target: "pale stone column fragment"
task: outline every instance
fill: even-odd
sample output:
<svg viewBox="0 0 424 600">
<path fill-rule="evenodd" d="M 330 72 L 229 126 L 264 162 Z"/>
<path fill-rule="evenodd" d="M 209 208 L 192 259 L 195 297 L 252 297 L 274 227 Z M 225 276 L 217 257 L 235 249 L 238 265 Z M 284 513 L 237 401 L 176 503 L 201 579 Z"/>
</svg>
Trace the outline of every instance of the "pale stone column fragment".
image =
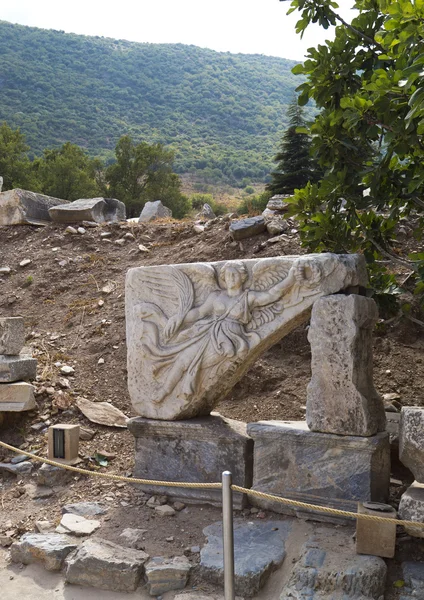
<svg viewBox="0 0 424 600">
<path fill-rule="evenodd" d="M 410 469 L 417 481 L 424 484 L 424 408 L 418 407 L 403 407 L 401 412 L 399 436 L 399 457 L 401 462 Z"/>
<path fill-rule="evenodd" d="M 24 319 L 21 317 L 12 317 L 8 318 L 0 318 L 0 355 L 18 355 L 24 346 L 25 338 Z"/>
<path fill-rule="evenodd" d="M 383 401 L 375 389 L 373 382 L 372 331 L 378 317 L 377 307 L 374 300 L 360 295 L 345 295 L 337 294 L 321 298 L 314 304 L 308 338 L 311 344 L 312 358 L 312 377 L 307 389 L 306 420 L 310 429 L 317 432 L 356 436 L 371 436 L 385 430 L 386 420 Z"/>
</svg>

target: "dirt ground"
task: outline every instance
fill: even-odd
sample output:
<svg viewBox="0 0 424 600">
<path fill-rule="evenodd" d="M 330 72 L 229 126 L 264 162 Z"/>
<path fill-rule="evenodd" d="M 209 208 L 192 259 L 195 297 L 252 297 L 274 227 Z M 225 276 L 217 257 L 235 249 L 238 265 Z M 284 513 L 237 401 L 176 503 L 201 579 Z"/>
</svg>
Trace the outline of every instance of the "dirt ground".
<svg viewBox="0 0 424 600">
<path fill-rule="evenodd" d="M 51 224 L 45 227 L 0 227 L 0 267 L 11 267 L 10 275 L 0 275 L 0 317 L 21 316 L 25 319 L 27 342 L 38 361 L 36 388 L 38 411 L 8 419 L 0 430 L 0 439 L 29 451 L 46 452 L 46 434 L 38 432 L 32 427 L 38 424 L 77 423 L 95 432 L 93 440 L 80 442 L 81 467 L 131 475 L 133 466 L 133 437 L 124 429 L 108 428 L 89 422 L 74 405 L 79 395 L 90 400 L 111 402 L 128 416 L 135 416 L 127 393 L 124 296 L 124 282 L 128 268 L 137 266 L 286 255 L 305 253 L 295 232 L 287 234 L 282 242 L 267 245 L 268 234 L 263 234 L 239 243 L 230 239 L 227 221 L 217 220 L 200 236 L 193 231 L 193 222 L 158 222 L 154 224 L 118 224 L 89 228 L 82 234 L 65 234 L 65 226 Z M 115 539 L 114 531 L 122 529 L 128 521 L 148 524 L 149 533 L 145 549 L 151 555 L 168 552 L 172 555 L 199 543 L 203 525 L 220 518 L 220 510 L 209 507 L 197 508 L 188 507 L 174 520 L 159 521 L 137 496 L 132 486 L 117 487 L 113 484 L 78 477 L 46 501 L 31 500 L 14 476 L 4 475 L 1 486 L 0 533 L 12 529 L 15 535 L 33 529 L 35 520 L 48 519 L 58 520 L 61 506 L 68 502 L 109 498 L 105 503 L 120 513 L 104 525 L 111 539 Z M 269 419 L 304 419 L 307 387 L 310 376 L 310 351 L 305 324 L 293 332 L 261 357 L 217 408 L 222 415 L 247 422 Z M 423 364 L 424 330 L 408 320 L 379 322 L 374 340 L 374 368 L 376 387 L 381 394 L 393 393 L 401 405 L 424 405 Z M 107 467 L 99 467 L 92 456 L 104 450 L 115 455 Z M 75 373 L 67 378 L 69 387 L 62 387 L 59 367 L 55 363 L 73 366 Z M 12 456 L 0 448 L 0 460 L 9 460 Z M 32 261 L 26 267 L 19 267 L 20 262 L 27 258 Z M 101 292 L 104 285 L 109 285 L 110 293 Z M 147 248 L 148 252 L 139 251 L 140 243 Z"/>
</svg>

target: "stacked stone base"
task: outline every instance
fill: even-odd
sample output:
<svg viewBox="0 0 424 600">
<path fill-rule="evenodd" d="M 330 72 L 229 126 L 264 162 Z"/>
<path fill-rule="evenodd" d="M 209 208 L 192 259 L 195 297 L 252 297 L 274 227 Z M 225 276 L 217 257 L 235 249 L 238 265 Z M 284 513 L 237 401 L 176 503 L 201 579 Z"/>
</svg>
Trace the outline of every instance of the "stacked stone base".
<svg viewBox="0 0 424 600">
<path fill-rule="evenodd" d="M 248 425 L 247 432 L 254 440 L 254 464 L 253 489 L 258 491 L 312 504 L 356 512 L 358 502 L 370 501 L 381 502 L 387 501 L 390 476 L 390 449 L 388 433 L 380 433 L 372 437 L 344 436 L 311 432 L 304 422 L 264 421 Z M 321 512 L 292 507 L 277 502 L 250 496 L 250 501 L 257 506 L 279 513 L 309 518 L 320 521 L 341 522 L 339 517 L 329 516 Z"/>
<path fill-rule="evenodd" d="M 26 381 L 35 380 L 37 360 L 32 358 L 31 354 L 23 348 L 24 344 L 24 324 L 22 318 L 0 318 L 0 415 L 5 412 L 18 412 L 31 410 L 37 407 L 34 396 L 34 388 Z"/>
<path fill-rule="evenodd" d="M 221 481 L 223 471 L 228 470 L 232 472 L 234 484 L 247 488 L 251 488 L 252 476 L 253 442 L 246 433 L 246 424 L 223 418 L 216 412 L 207 417 L 176 421 L 165 421 L 146 419 L 139 417 L 131 419 L 128 423 L 128 428 L 135 438 L 135 462 L 134 477 L 164 481 L 177 481 L 197 483 L 215 483 Z M 153 494 L 165 494 L 174 500 L 182 500 L 186 502 L 221 505 L 221 491 L 212 489 L 176 488 L 143 485 L 139 487 L 145 492 Z M 234 508 L 242 508 L 246 501 L 242 494 L 234 494 Z"/>
</svg>

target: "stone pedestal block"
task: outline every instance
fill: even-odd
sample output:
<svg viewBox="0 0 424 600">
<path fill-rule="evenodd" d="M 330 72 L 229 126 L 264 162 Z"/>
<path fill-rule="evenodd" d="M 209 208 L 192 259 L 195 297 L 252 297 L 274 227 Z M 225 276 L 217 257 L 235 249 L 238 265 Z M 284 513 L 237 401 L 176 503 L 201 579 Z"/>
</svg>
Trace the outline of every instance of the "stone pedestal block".
<svg viewBox="0 0 424 600">
<path fill-rule="evenodd" d="M 358 519 L 356 526 L 356 550 L 357 554 L 362 554 L 390 558 L 395 557 L 396 531 L 396 524 L 362 519 Z M 397 515 L 396 511 L 392 506 L 384 504 L 372 502 L 358 503 L 358 513 L 381 517 L 396 519 Z"/>
<path fill-rule="evenodd" d="M 311 344 L 312 358 L 312 377 L 308 386 L 306 418 L 309 428 L 313 431 L 342 435 L 361 436 L 371 436 L 385 430 L 386 422 L 383 401 L 374 388 L 372 369 L 372 330 L 378 317 L 377 307 L 373 299 L 357 295 L 342 295 L 338 294 L 321 298 L 314 304 L 308 338 Z"/>
<path fill-rule="evenodd" d="M 18 383 L 0 384 L 0 412 L 19 412 L 32 410 L 37 407 L 34 396 L 34 387 L 28 383 L 22 382 L 16 382 Z"/>
<path fill-rule="evenodd" d="M 34 380 L 36 376 L 36 372 L 37 360 L 30 357 L 29 355 L 20 355 L 14 356 L 0 355 L 0 383 L 8 383 L 26 380 Z"/>
<path fill-rule="evenodd" d="M 406 491 L 402 496 L 399 507 L 399 519 L 410 521 L 424 522 L 424 485 L 415 481 Z M 415 527 L 411 525 L 404 528 L 408 534 L 415 537 L 424 538 L 424 527 Z"/>
<path fill-rule="evenodd" d="M 371 501 L 382 502 L 387 501 L 390 473 L 390 449 L 388 435 L 385 431 L 369 438 L 354 436 L 341 436 L 311 432 L 305 422 L 263 421 L 247 425 L 247 433 L 254 439 L 254 469 L 252 489 L 279 496 L 309 503 L 357 512 L 357 502 Z M 250 501 L 256 505 L 279 513 L 313 518 L 322 521 L 337 522 L 338 517 L 329 517 L 319 511 L 314 512 L 293 508 L 276 502 L 250 497 Z"/>
<path fill-rule="evenodd" d="M 24 346 L 25 339 L 24 320 L 20 317 L 13 317 L 9 318 L 0 318 L 0 355 L 18 355 Z"/>
<path fill-rule="evenodd" d="M 424 408 L 414 407 L 403 407 L 401 413 L 399 436 L 399 457 L 401 462 L 409 468 L 418 482 L 424 483 Z"/>
<path fill-rule="evenodd" d="M 226 419 L 215 413 L 207 417 L 178 421 L 165 421 L 136 418 L 128 420 L 128 428 L 135 437 L 135 462 L 134 477 L 166 481 L 180 481 L 198 483 L 220 482 L 224 470 L 232 471 L 234 484 L 250 488 L 252 480 L 252 465 L 253 443 L 246 433 L 246 424 L 237 421 Z M 221 504 L 221 490 L 174 488 L 142 485 L 141 489 L 146 492 L 156 494 L 165 494 L 172 499 L 217 505 Z M 244 499 L 241 494 L 234 494 L 234 505 L 238 508 L 243 507 Z"/>
</svg>

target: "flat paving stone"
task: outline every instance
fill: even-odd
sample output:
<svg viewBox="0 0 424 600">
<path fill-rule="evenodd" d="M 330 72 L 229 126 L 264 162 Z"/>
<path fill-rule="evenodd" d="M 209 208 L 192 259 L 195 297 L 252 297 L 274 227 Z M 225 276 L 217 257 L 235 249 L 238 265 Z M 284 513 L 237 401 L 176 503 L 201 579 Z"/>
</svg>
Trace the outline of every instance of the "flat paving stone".
<svg viewBox="0 0 424 600">
<path fill-rule="evenodd" d="M 236 593 L 243 596 L 253 596 L 262 588 L 271 573 L 283 563 L 286 554 L 285 549 L 285 544 L 291 529 L 291 523 L 282 521 L 251 522 L 235 521 L 234 526 L 235 568 L 235 585 Z M 203 532 L 207 539 L 207 543 L 201 551 L 200 573 L 203 578 L 218 585 L 223 585 L 224 574 L 223 565 L 222 530 L 222 523 L 216 523 L 205 528 Z"/>
<path fill-rule="evenodd" d="M 86 519 L 85 518 L 71 513 L 66 513 L 62 518 L 59 525 L 55 530 L 59 533 L 70 534 L 78 536 L 83 536 L 90 535 L 100 528 L 101 524 L 99 521 Z"/>
<path fill-rule="evenodd" d="M 79 502 L 81 503 L 68 504 L 62 507 L 62 514 L 70 513 L 87 518 L 106 514 L 108 509 L 99 503 L 95 502 Z"/>
</svg>

